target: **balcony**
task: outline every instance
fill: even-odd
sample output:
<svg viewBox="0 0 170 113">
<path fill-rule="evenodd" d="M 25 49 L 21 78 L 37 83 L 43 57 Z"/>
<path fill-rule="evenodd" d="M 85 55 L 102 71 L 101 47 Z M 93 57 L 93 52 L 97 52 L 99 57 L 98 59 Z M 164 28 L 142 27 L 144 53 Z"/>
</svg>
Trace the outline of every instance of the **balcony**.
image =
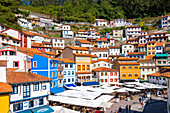
<svg viewBox="0 0 170 113">
<path fill-rule="evenodd" d="M 64 75 L 58 75 L 58 79 L 63 79 L 64 77 Z"/>
</svg>

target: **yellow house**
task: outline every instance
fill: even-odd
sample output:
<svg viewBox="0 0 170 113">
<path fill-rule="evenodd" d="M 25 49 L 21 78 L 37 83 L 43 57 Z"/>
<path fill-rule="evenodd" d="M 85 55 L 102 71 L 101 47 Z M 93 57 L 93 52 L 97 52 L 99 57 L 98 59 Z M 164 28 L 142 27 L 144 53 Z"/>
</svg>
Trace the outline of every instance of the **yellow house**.
<svg viewBox="0 0 170 113">
<path fill-rule="evenodd" d="M 156 41 L 148 41 L 147 44 L 147 54 L 148 56 L 152 56 L 156 54 Z"/>
<path fill-rule="evenodd" d="M 123 29 L 114 29 L 112 30 L 113 38 L 117 40 L 122 40 L 123 36 Z"/>
<path fill-rule="evenodd" d="M 120 81 L 133 80 L 138 79 L 139 77 L 139 65 L 138 58 L 120 58 L 116 59 L 113 63 L 113 66 L 114 68 L 119 70 L 120 72 Z"/>
<path fill-rule="evenodd" d="M 9 97 L 9 93 L 12 93 L 13 89 L 12 88 L 9 84 L 1 82 L 0 83 L 0 113 L 9 113 L 9 100 L 10 102 Z"/>
</svg>

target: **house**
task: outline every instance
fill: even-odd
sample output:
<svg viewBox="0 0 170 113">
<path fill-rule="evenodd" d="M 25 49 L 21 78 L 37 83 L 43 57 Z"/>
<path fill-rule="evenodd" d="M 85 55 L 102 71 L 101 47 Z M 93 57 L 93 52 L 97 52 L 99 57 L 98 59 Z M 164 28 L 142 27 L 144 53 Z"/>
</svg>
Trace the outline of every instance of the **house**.
<svg viewBox="0 0 170 113">
<path fill-rule="evenodd" d="M 64 49 L 65 45 L 64 46 L 65 40 L 62 38 L 52 38 L 52 47 L 55 48 L 59 48 Z"/>
<path fill-rule="evenodd" d="M 127 42 L 134 45 L 135 50 L 136 52 L 138 47 L 139 41 L 139 39 L 137 38 L 130 38 Z"/>
<path fill-rule="evenodd" d="M 147 35 L 148 34 L 147 31 L 141 31 L 141 36 Z"/>
<path fill-rule="evenodd" d="M 8 28 L 9 27 L 5 25 L 1 23 L 0 23 L 0 32 Z"/>
<path fill-rule="evenodd" d="M 39 17 L 40 23 L 40 27 L 50 26 L 51 28 L 53 20 L 53 19 L 45 17 Z"/>
<path fill-rule="evenodd" d="M 156 53 L 156 41 L 147 41 L 147 55 L 150 56 L 154 56 Z"/>
<path fill-rule="evenodd" d="M 109 46 L 109 55 L 120 55 L 120 47 L 118 46 Z"/>
<path fill-rule="evenodd" d="M 92 61 L 92 69 L 100 68 L 101 67 L 112 68 L 113 65 L 111 60 L 105 59 L 99 59 L 95 61 Z"/>
<path fill-rule="evenodd" d="M 113 37 L 116 41 L 117 40 L 122 41 L 123 39 L 123 29 L 113 29 L 112 31 Z"/>
<path fill-rule="evenodd" d="M 71 30 L 70 25 L 62 25 L 62 38 L 69 38 L 73 39 L 74 37 L 74 32 Z"/>
<path fill-rule="evenodd" d="M 25 18 L 18 18 L 17 21 L 20 26 L 25 28 L 32 29 L 33 29 L 32 23 L 30 22 Z"/>
<path fill-rule="evenodd" d="M 154 63 L 157 63 L 153 60 L 147 59 L 140 59 L 139 61 L 140 65 L 139 70 L 140 68 L 140 80 L 148 80 L 147 75 L 150 74 L 157 72 L 156 71 L 156 64 Z"/>
<path fill-rule="evenodd" d="M 154 58 L 156 62 L 156 71 L 160 71 L 161 69 L 162 68 L 168 66 L 170 66 L 169 59 L 168 60 L 168 55 L 166 54 L 156 54 Z"/>
<path fill-rule="evenodd" d="M 124 19 L 112 19 L 114 20 L 110 20 L 110 27 L 119 27 L 128 25 L 132 25 L 133 24 L 129 21 Z"/>
<path fill-rule="evenodd" d="M 156 33 L 149 33 L 146 39 L 148 40 L 146 41 L 150 41 L 163 42 L 167 42 L 168 38 L 168 33 L 166 32 L 158 32 Z"/>
<path fill-rule="evenodd" d="M 61 92 L 65 91 L 64 90 L 63 85 L 63 79 L 64 77 L 63 72 L 64 68 L 63 65 L 63 61 L 59 60 L 61 59 L 45 56 L 47 55 L 39 55 L 33 54 L 33 58 L 31 62 L 32 66 L 31 64 L 31 72 L 37 74 L 41 75 L 45 77 L 51 78 L 52 79 L 51 84 L 50 92 L 54 94 Z"/>
<path fill-rule="evenodd" d="M 156 43 L 156 54 L 163 54 L 164 50 L 164 42 L 160 42 L 162 43 Z"/>
<path fill-rule="evenodd" d="M 76 42 L 76 46 L 89 48 L 93 48 L 94 47 L 93 43 L 87 40 L 85 40 L 77 39 Z"/>
<path fill-rule="evenodd" d="M 90 54 L 93 55 L 97 55 L 98 57 L 98 59 L 108 59 L 109 55 L 109 49 L 107 48 L 92 48 L 94 49 L 90 50 Z"/>
<path fill-rule="evenodd" d="M 77 39 L 81 39 L 86 40 L 89 35 L 89 39 L 90 37 L 90 33 L 87 32 L 89 31 L 83 30 L 76 30 L 78 31 L 74 32 L 76 40 Z"/>
<path fill-rule="evenodd" d="M 115 46 L 115 39 L 111 38 L 108 38 L 109 44 L 111 46 Z"/>
<path fill-rule="evenodd" d="M 106 27 L 107 25 L 107 20 L 103 19 L 96 19 L 96 26 L 98 27 L 102 26 L 101 27 L 103 26 Z"/>
<path fill-rule="evenodd" d="M 139 65 L 140 65 L 138 61 L 138 58 L 119 58 L 114 61 L 113 62 L 113 68 L 119 70 L 120 76 L 120 81 L 123 82 L 134 81 L 138 79 L 139 79 Z"/>
<path fill-rule="evenodd" d="M 0 67 L 1 71 L 1 75 L 0 76 L 2 79 L 0 79 L 0 82 L 4 82 L 7 83 L 12 86 L 13 91 L 11 95 L 10 93 L 10 98 L 6 98 L 6 100 L 10 100 L 7 102 L 10 102 L 8 107 L 10 112 L 14 113 L 23 112 L 32 112 L 36 110 L 43 110 L 49 112 L 53 112 L 54 110 L 48 106 L 48 100 L 47 100 L 50 87 L 50 83 L 51 79 L 46 77 L 41 76 L 36 74 L 33 74 L 29 72 L 18 72 L 8 71 L 7 73 L 5 65 L 2 67 Z M 10 86 L 6 87 L 6 90 L 10 88 L 8 87 Z M 4 104 L 5 101 L 2 103 Z M 7 61 L 2 61 L 5 62 Z M 4 105 L 2 106 L 5 107 Z M 11 91 L 11 88 L 10 89 Z M 44 109 L 45 108 L 47 109 Z"/>
<path fill-rule="evenodd" d="M 110 41 L 109 43 L 108 38 L 100 38 L 96 39 L 94 44 L 94 46 L 96 42 L 98 48 L 108 48 L 110 44 Z"/>
<path fill-rule="evenodd" d="M 170 21 L 170 15 L 164 15 L 166 16 L 161 16 L 161 28 L 168 29 L 170 28 L 170 24 L 169 19 Z"/>
<path fill-rule="evenodd" d="M 146 55 L 147 53 L 147 49 L 146 44 L 138 44 L 138 52 L 145 52 Z"/>
<path fill-rule="evenodd" d="M 0 82 L 0 112 L 3 113 L 8 113 L 9 111 L 9 105 L 10 101 L 9 98 L 10 100 L 9 93 L 10 95 L 13 91 L 12 87 L 10 87 L 12 86 L 8 84 L 3 82 Z M 1 62 L 0 64 L 2 67 L 2 61 L 0 61 Z"/>
<path fill-rule="evenodd" d="M 133 58 L 146 59 L 146 57 L 145 52 L 130 52 L 132 53 L 128 53 L 128 58 Z"/>
<path fill-rule="evenodd" d="M 169 85 L 167 84 L 168 82 L 168 81 L 166 77 L 169 77 L 170 73 L 170 69 L 163 69 L 159 72 L 158 72 L 146 75 L 148 76 L 148 82 L 151 83 L 162 85 Z"/>
<path fill-rule="evenodd" d="M 74 84 L 76 81 L 76 65 L 74 61 L 70 59 L 66 58 L 64 58 L 59 60 L 62 60 L 64 64 L 63 63 L 64 67 L 64 83 L 65 85 L 70 84 Z"/>
<path fill-rule="evenodd" d="M 124 54 L 126 56 L 129 54 L 127 53 L 134 52 L 135 49 L 133 44 L 125 43 L 127 44 L 122 44 L 122 54 Z"/>
<path fill-rule="evenodd" d="M 135 26 L 129 26 L 125 28 L 125 33 L 127 41 L 130 37 L 136 37 L 140 35 L 141 33 L 141 27 Z"/>
<path fill-rule="evenodd" d="M 147 43 L 147 39 L 145 39 L 149 36 L 145 35 L 141 35 L 137 38 L 139 39 L 139 44 L 146 44 Z"/>
<path fill-rule="evenodd" d="M 12 69 L 11 68 L 16 70 L 18 71 L 27 72 L 31 67 L 31 62 L 32 56 L 29 52 L 25 52 L 27 51 L 26 48 L 22 48 L 26 51 L 20 51 L 19 47 L 15 48 L 17 47 L 6 46 L 2 48 L 0 48 L 0 60 L 7 60 L 7 68 L 10 69 L 8 68 Z"/>
<path fill-rule="evenodd" d="M 107 86 L 113 85 L 117 85 L 118 82 L 119 84 L 119 71 L 115 69 L 112 69 L 104 67 L 99 67 L 101 68 L 97 68 L 92 70 L 94 74 L 94 76 L 100 84 L 101 85 L 109 85 Z"/>
<path fill-rule="evenodd" d="M 92 81 L 92 77 L 91 64 L 91 55 L 89 53 L 89 49 L 85 47 L 81 47 L 67 46 L 63 51 L 58 58 L 68 58 L 72 60 L 76 63 L 76 72 L 77 82 L 82 84 L 84 82 L 88 81 Z"/>
</svg>

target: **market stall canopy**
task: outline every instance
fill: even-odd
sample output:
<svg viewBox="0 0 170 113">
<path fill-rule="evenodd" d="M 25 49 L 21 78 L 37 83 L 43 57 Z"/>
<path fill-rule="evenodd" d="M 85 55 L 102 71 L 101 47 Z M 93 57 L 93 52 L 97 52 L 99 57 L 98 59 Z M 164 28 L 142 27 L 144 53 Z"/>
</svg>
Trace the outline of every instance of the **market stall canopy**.
<svg viewBox="0 0 170 113">
<path fill-rule="evenodd" d="M 52 106 L 54 107 L 50 107 L 54 110 L 54 113 L 80 113 L 80 112 L 72 110 L 65 108 L 64 108 L 61 106 Z"/>
</svg>

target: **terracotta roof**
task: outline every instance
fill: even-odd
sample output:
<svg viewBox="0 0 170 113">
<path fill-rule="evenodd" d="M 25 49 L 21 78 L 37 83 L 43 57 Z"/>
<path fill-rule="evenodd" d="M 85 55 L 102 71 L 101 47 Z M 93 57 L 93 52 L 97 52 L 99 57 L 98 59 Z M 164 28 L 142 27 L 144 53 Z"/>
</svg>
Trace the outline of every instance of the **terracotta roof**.
<svg viewBox="0 0 170 113">
<path fill-rule="evenodd" d="M 100 33 L 95 33 L 95 35 L 100 35 Z"/>
<path fill-rule="evenodd" d="M 162 43 L 156 43 L 156 46 L 163 46 L 164 44 L 164 42 L 160 42 Z"/>
<path fill-rule="evenodd" d="M 48 52 L 44 51 L 42 52 L 48 55 L 57 55 L 57 54 L 53 52 Z"/>
<path fill-rule="evenodd" d="M 93 49 L 89 51 L 93 52 L 108 52 L 109 49 L 107 48 L 93 48 Z"/>
<path fill-rule="evenodd" d="M 18 68 L 7 68 L 7 71 L 14 71 L 20 69 Z"/>
<path fill-rule="evenodd" d="M 138 60 L 138 58 L 118 58 L 118 60 Z"/>
<path fill-rule="evenodd" d="M 41 43 L 34 43 L 33 42 L 32 47 L 46 47 Z"/>
<path fill-rule="evenodd" d="M 109 60 L 107 59 L 99 59 L 96 61 L 92 61 L 92 63 L 94 63 L 102 61 L 109 63 Z"/>
<path fill-rule="evenodd" d="M 147 44 L 154 43 L 156 43 L 156 41 L 147 41 Z"/>
<path fill-rule="evenodd" d="M 128 55 L 134 55 L 141 54 L 145 54 L 145 52 L 130 52 L 132 53 L 128 53 Z"/>
<path fill-rule="evenodd" d="M 140 68 L 156 68 L 156 66 L 140 66 Z"/>
<path fill-rule="evenodd" d="M 95 58 L 99 57 L 96 55 L 91 55 L 91 57 Z"/>
<path fill-rule="evenodd" d="M 3 66 L 5 66 L 6 68 L 7 64 L 7 60 L 0 60 L 0 67 Z"/>
<path fill-rule="evenodd" d="M 118 46 L 109 46 L 109 48 L 121 48 Z"/>
<path fill-rule="evenodd" d="M 170 51 L 170 48 L 166 48 L 166 51 Z"/>
<path fill-rule="evenodd" d="M 84 30 L 76 30 L 79 32 L 87 32 Z"/>
<path fill-rule="evenodd" d="M 157 38 L 168 38 L 168 36 L 161 36 L 157 37 L 147 37 L 147 39 L 150 38 L 148 39 Z"/>
<path fill-rule="evenodd" d="M 122 62 L 118 64 L 123 65 L 139 65 L 139 63 L 135 62 L 123 62 L 125 63 Z"/>
<path fill-rule="evenodd" d="M 46 55 L 39 54 L 35 54 L 37 55 L 48 58 L 54 60 L 58 60 L 63 61 L 58 58 L 51 57 Z"/>
<path fill-rule="evenodd" d="M 118 55 L 109 55 L 109 57 L 122 57 L 124 56 Z"/>
<path fill-rule="evenodd" d="M 53 45 L 52 44 L 51 42 L 43 42 L 43 44 Z"/>
<path fill-rule="evenodd" d="M 96 21 L 102 21 L 106 22 L 108 20 L 104 19 L 96 19 Z"/>
<path fill-rule="evenodd" d="M 22 31 L 22 33 L 23 33 L 30 36 L 35 36 L 35 34 L 31 32 L 27 31 Z"/>
<path fill-rule="evenodd" d="M 160 72 L 155 72 L 157 73 L 147 74 L 149 76 L 160 76 Z"/>
<path fill-rule="evenodd" d="M 76 72 L 76 74 L 92 74 L 92 72 Z"/>
<path fill-rule="evenodd" d="M 145 44 L 138 44 L 138 47 L 145 47 Z"/>
<path fill-rule="evenodd" d="M 134 41 L 138 40 L 138 38 L 131 38 L 127 41 Z"/>
<path fill-rule="evenodd" d="M 91 42 L 86 40 L 77 39 L 77 41 L 79 41 L 81 43 L 87 44 L 91 44 Z"/>
<path fill-rule="evenodd" d="M 45 38 L 50 38 L 50 37 L 44 34 L 36 33 L 33 34 L 36 35 L 41 36 Z"/>
<path fill-rule="evenodd" d="M 9 93 L 13 92 L 13 88 L 11 87 L 12 86 L 6 83 L 0 82 L 0 94 L 7 93 Z"/>
<path fill-rule="evenodd" d="M 108 42 L 108 38 L 97 38 L 96 41 L 101 41 Z"/>
<path fill-rule="evenodd" d="M 91 54 L 86 54 L 76 53 L 72 53 L 76 56 L 82 56 L 91 57 Z"/>
<path fill-rule="evenodd" d="M 170 15 L 166 15 L 164 16 L 161 17 L 166 17 L 170 16 Z"/>
<path fill-rule="evenodd" d="M 59 59 L 61 60 L 65 63 L 76 63 L 74 61 L 68 58 L 61 58 L 63 59 Z"/>
<path fill-rule="evenodd" d="M 119 70 L 113 69 L 112 69 L 104 67 L 100 67 L 92 70 L 93 71 L 117 71 Z"/>
<path fill-rule="evenodd" d="M 51 49 L 59 50 L 63 50 L 63 48 L 59 47 L 54 47 Z"/>
<path fill-rule="evenodd" d="M 154 60 L 146 59 L 139 59 L 139 62 L 142 63 L 155 63 L 155 61 Z"/>
<path fill-rule="evenodd" d="M 89 49 L 85 47 L 77 47 L 71 46 L 67 46 L 67 47 L 72 49 L 75 50 L 80 50 L 89 51 Z"/>
<path fill-rule="evenodd" d="M 43 81 L 50 81 L 53 79 L 49 78 L 39 75 L 33 73 L 25 72 L 7 72 L 7 83 L 12 84 L 27 83 L 32 82 L 36 82 L 40 81 L 38 82 Z"/>
<path fill-rule="evenodd" d="M 147 35 L 151 35 L 160 34 L 167 34 L 167 32 L 158 32 L 156 33 L 150 33 Z"/>
<path fill-rule="evenodd" d="M 170 42 L 165 42 L 165 45 L 170 45 Z"/>
</svg>

